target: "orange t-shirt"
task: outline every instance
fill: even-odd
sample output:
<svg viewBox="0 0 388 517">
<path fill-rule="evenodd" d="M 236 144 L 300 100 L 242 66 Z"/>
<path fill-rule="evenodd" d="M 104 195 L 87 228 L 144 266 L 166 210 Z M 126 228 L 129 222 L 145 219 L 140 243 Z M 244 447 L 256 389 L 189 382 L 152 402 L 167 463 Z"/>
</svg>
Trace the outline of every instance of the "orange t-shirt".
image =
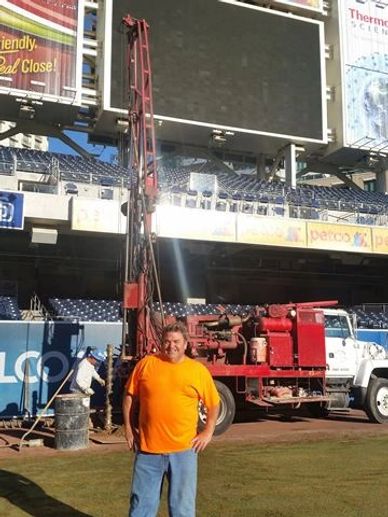
<svg viewBox="0 0 388 517">
<path fill-rule="evenodd" d="M 198 416 L 198 403 L 201 399 L 207 408 L 215 407 L 220 401 L 218 393 L 210 373 L 206 367 L 200 363 L 187 357 L 180 363 L 173 363 L 156 354 L 144 358 L 137 364 L 127 384 L 126 389 L 129 394 L 138 398 L 140 409 L 139 415 L 140 451 L 160 454 L 190 449 L 192 445 L 191 441 L 196 435 Z"/>
</svg>

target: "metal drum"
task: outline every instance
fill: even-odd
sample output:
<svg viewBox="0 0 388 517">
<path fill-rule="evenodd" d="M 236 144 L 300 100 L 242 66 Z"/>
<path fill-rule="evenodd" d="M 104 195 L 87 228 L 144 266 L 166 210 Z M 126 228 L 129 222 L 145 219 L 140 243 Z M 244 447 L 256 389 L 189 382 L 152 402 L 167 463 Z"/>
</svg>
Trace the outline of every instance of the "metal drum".
<svg viewBox="0 0 388 517">
<path fill-rule="evenodd" d="M 78 450 L 88 447 L 89 433 L 90 397 L 82 394 L 74 393 L 57 396 L 55 400 L 55 448 L 62 450 Z"/>
</svg>

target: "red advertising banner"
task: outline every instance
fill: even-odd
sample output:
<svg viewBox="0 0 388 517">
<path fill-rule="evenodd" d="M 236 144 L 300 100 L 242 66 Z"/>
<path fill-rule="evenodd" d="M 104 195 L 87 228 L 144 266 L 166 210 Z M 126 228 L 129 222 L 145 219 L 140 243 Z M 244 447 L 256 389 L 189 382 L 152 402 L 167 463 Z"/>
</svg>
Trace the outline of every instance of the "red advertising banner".
<svg viewBox="0 0 388 517">
<path fill-rule="evenodd" d="M 76 96 L 77 82 L 77 32 L 79 0 L 2 0 L 0 4 L 0 86 L 27 92 L 35 92 L 45 96 L 54 96 L 68 101 Z"/>
</svg>

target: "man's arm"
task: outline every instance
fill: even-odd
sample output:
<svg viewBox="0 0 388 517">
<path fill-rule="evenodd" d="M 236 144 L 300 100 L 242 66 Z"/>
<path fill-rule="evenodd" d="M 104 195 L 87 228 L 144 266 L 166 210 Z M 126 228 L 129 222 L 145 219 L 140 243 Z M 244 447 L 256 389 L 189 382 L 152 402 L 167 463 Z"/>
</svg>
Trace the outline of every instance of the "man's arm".
<svg viewBox="0 0 388 517">
<path fill-rule="evenodd" d="M 138 398 L 126 392 L 123 397 L 123 402 L 122 406 L 124 426 L 125 432 L 125 436 L 128 446 L 132 450 L 137 450 L 139 445 L 138 424 Z"/>
<path fill-rule="evenodd" d="M 197 435 L 192 441 L 192 447 L 197 453 L 204 450 L 211 440 L 214 432 L 215 426 L 219 412 L 219 404 L 207 409 L 207 417 L 205 426 L 204 430 Z"/>
<path fill-rule="evenodd" d="M 96 369 L 94 368 L 93 367 L 92 378 L 95 380 L 102 386 L 105 386 L 105 382 L 98 373 Z"/>
</svg>

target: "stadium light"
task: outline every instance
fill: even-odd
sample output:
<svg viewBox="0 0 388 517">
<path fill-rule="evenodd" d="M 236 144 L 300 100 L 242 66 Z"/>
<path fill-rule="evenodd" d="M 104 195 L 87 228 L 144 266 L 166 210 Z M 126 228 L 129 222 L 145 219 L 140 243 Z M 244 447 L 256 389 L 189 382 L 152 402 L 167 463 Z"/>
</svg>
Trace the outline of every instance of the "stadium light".
<svg viewBox="0 0 388 517">
<path fill-rule="evenodd" d="M 20 118 L 27 119 L 33 119 L 35 116 L 35 110 L 32 106 L 28 105 L 21 105 L 19 109 L 19 114 Z"/>
<path fill-rule="evenodd" d="M 211 135 L 211 141 L 216 144 L 222 145 L 225 144 L 230 136 L 234 136 L 234 132 L 230 131 L 225 131 L 218 129 L 213 129 Z"/>
</svg>

